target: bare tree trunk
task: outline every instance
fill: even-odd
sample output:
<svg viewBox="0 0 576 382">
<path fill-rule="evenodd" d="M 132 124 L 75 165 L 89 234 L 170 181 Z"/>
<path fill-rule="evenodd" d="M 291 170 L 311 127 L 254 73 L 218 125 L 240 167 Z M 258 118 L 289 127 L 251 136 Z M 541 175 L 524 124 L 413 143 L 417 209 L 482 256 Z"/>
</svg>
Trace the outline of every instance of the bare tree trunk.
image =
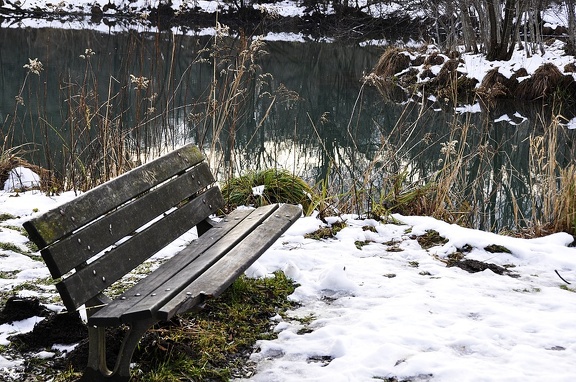
<svg viewBox="0 0 576 382">
<path fill-rule="evenodd" d="M 573 55 L 576 50 L 576 9 L 574 0 L 567 0 L 566 2 L 568 21 L 568 37 L 569 43 L 568 50 L 572 52 Z"/>
<path fill-rule="evenodd" d="M 500 16 L 497 12 L 495 6 L 495 2 L 499 0 L 495 0 L 493 1 L 489 0 L 486 3 L 486 7 L 488 19 L 489 31 L 488 38 L 490 39 L 487 41 L 488 47 L 487 56 L 488 60 L 494 60 L 497 55 L 497 50 L 499 45 L 498 30 L 499 20 Z"/>
<path fill-rule="evenodd" d="M 524 14 L 526 19 L 524 26 L 524 47 L 527 49 L 528 57 L 538 49 L 542 53 L 544 53 L 542 42 L 542 35 L 541 31 L 542 27 L 541 18 L 541 14 L 543 7 L 543 0 L 530 0 L 523 3 L 523 8 L 519 10 L 518 14 Z"/>
<path fill-rule="evenodd" d="M 470 7 L 467 0 L 459 0 L 459 6 L 462 24 L 462 28 L 465 50 L 469 52 L 478 53 L 478 48 L 474 26 L 470 12 Z"/>
<path fill-rule="evenodd" d="M 502 60 L 506 61 L 510 59 L 512 55 L 518 31 L 519 25 L 517 18 L 516 0 L 506 0 L 504 10 L 504 18 L 501 22 L 501 13 L 497 12 L 497 6 L 499 6 L 499 0 L 487 1 L 488 16 L 490 24 L 490 32 L 489 43 L 487 51 L 487 59 L 491 61 L 498 60 Z"/>
<path fill-rule="evenodd" d="M 486 17 L 487 13 L 488 13 L 485 0 L 473 0 L 471 6 L 475 16 L 478 20 L 479 40 L 481 50 L 485 52 L 488 45 L 490 33 L 490 23 L 489 18 Z"/>
</svg>

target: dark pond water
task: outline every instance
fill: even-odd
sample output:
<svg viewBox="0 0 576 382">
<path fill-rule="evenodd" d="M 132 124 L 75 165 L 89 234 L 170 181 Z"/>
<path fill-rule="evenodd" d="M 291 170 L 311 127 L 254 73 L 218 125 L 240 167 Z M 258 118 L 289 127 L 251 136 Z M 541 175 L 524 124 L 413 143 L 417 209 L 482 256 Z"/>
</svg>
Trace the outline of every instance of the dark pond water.
<svg viewBox="0 0 576 382">
<path fill-rule="evenodd" d="M 391 180 L 398 172 L 406 175 L 405 189 L 434 180 L 452 158 L 443 148 L 447 142 L 458 140 L 455 148 L 465 162 L 459 175 L 451 178 L 454 195 L 464 193 L 474 207 L 473 225 L 487 229 L 513 228 L 517 222 L 532 218 L 539 213 L 538 180 L 536 152 L 553 145 L 558 163 L 563 166 L 573 162 L 574 132 L 561 128 L 549 132 L 550 113 L 535 105 L 508 106 L 478 113 L 457 113 L 450 108 L 432 104 L 406 103 L 386 103 L 375 88 L 364 83 L 363 78 L 376 63 L 384 47 L 349 45 L 335 43 L 268 41 L 258 50 L 251 38 L 223 38 L 215 41 L 212 37 L 136 31 L 111 34 L 86 30 L 40 29 L 0 29 L 0 118 L 5 147 L 24 145 L 29 159 L 60 173 L 71 171 L 63 165 L 72 162 L 80 173 L 99 162 L 101 174 L 113 176 L 113 156 L 125 156 L 128 148 L 131 160 L 145 158 L 187 142 L 194 142 L 203 146 L 220 178 L 264 168 L 287 168 L 314 184 L 328 178 L 331 192 L 363 210 L 392 192 Z M 35 58 L 42 62 L 43 69 L 38 76 L 22 67 Z M 518 124 L 494 121 L 507 112 Z M 103 149 L 94 151 L 86 147 L 95 142 Z M 538 136 L 546 137 L 539 147 L 535 143 Z"/>
</svg>

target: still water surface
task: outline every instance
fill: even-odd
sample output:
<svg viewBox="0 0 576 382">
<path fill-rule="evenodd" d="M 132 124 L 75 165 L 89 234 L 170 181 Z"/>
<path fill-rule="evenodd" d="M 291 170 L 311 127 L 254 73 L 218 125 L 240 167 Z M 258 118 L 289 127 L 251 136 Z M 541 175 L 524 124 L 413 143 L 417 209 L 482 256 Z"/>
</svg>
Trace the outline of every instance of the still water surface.
<svg viewBox="0 0 576 382">
<path fill-rule="evenodd" d="M 441 149 L 448 141 L 459 140 L 455 147 L 467 157 L 467 172 L 454 182 L 476 203 L 475 226 L 486 229 L 512 228 L 515 223 L 514 208 L 529 219 L 534 209 L 534 198 L 529 196 L 536 175 L 530 164 L 530 142 L 535 136 L 542 135 L 550 117 L 541 113 L 541 106 L 523 105 L 478 113 L 455 113 L 451 108 L 430 104 L 385 102 L 377 91 L 363 81 L 363 75 L 369 73 L 385 47 L 346 45 L 335 43 L 270 41 L 248 59 L 243 72 L 238 65 L 240 47 L 253 39 L 229 38 L 214 41 L 210 36 L 190 36 L 164 32 L 129 31 L 111 34 L 88 30 L 40 29 L 0 29 L 0 118 L 3 133 L 11 145 L 37 143 L 29 156 L 33 162 L 45 164 L 48 157 L 54 171 L 69 153 L 82 151 L 80 141 L 96 140 L 103 127 L 127 132 L 118 138 L 140 151 L 140 156 L 155 155 L 155 151 L 193 142 L 204 146 L 221 178 L 263 168 L 287 168 L 313 183 L 331 177 L 333 192 L 345 193 L 361 186 L 369 193 L 368 200 L 379 201 L 387 177 L 405 170 L 411 180 L 423 182 L 432 179 L 448 159 Z M 557 159 L 561 165 L 572 164 L 574 132 L 561 128 L 557 133 Z M 40 74 L 28 73 L 24 65 L 36 57 L 44 64 Z M 517 123 L 493 122 L 506 113 Z M 232 99 L 224 113 L 222 106 L 225 98 Z M 466 131 L 466 143 L 460 141 Z"/>
</svg>

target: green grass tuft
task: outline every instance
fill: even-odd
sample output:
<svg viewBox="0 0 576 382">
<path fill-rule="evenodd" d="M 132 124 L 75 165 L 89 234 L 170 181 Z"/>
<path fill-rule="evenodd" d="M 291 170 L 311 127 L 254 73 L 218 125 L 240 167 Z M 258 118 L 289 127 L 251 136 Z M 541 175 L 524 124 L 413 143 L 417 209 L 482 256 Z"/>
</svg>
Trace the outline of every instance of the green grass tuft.
<svg viewBox="0 0 576 382">
<path fill-rule="evenodd" d="M 15 216 L 8 213 L 1 213 L 0 216 L 0 221 L 4 221 L 13 219 L 17 218 Z"/>
<path fill-rule="evenodd" d="M 417 237 L 416 238 L 418 242 L 423 249 L 428 249 L 435 246 L 442 245 L 448 242 L 448 239 L 444 238 L 438 232 L 434 230 L 427 230 L 425 234 Z"/>
<path fill-rule="evenodd" d="M 282 273 L 277 271 L 272 278 L 252 279 L 242 276 L 219 297 L 208 301 L 205 307 L 200 312 L 184 315 L 172 322 L 159 324 L 146 335 L 135 358 L 143 372 L 141 376 L 135 376 L 133 380 L 146 382 L 167 381 L 228 381 L 241 368 L 257 340 L 274 338 L 275 334 L 271 330 L 270 318 L 277 314 L 282 314 L 294 305 L 286 299 L 295 289 L 295 284 Z"/>
<path fill-rule="evenodd" d="M 302 204 L 304 212 L 309 212 L 310 206 L 312 205 L 313 189 L 301 178 L 285 170 L 273 169 L 268 169 L 257 172 L 252 172 L 242 176 L 233 178 L 227 181 L 222 188 L 222 194 L 230 207 L 234 207 L 242 205 L 253 205 L 256 207 L 273 203 L 281 203 Z M 253 188 L 264 184 L 264 190 L 262 195 L 253 195 Z"/>
<path fill-rule="evenodd" d="M 17 253 L 24 254 L 27 252 L 25 251 L 24 251 L 18 246 L 16 244 L 4 242 L 0 242 L 0 250 L 16 252 Z"/>
</svg>

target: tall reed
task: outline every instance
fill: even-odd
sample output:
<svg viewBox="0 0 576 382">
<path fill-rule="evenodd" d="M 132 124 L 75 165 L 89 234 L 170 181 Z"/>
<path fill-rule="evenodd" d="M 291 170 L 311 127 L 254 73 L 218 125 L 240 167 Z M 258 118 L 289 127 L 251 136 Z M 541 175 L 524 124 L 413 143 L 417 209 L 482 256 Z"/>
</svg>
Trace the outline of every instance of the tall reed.
<svg viewBox="0 0 576 382">
<path fill-rule="evenodd" d="M 559 119 L 555 118 L 549 124 L 543 124 L 543 134 L 533 133 L 530 137 L 530 160 L 531 166 L 534 170 L 534 175 L 530 179 L 530 183 L 532 206 L 532 228 L 536 234 L 542 234 L 552 231 L 566 231 L 576 235 L 576 166 L 573 162 L 563 166 L 558 161 L 558 144 L 560 131 L 565 128 L 559 124 Z"/>
</svg>

